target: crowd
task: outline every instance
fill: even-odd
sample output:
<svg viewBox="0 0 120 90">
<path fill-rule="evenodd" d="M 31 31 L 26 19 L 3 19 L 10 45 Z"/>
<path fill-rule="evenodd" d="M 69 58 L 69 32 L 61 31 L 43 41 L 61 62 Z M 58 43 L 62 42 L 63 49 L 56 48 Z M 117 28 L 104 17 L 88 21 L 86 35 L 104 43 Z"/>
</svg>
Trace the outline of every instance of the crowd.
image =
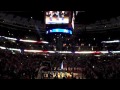
<svg viewBox="0 0 120 90">
<path fill-rule="evenodd" d="M 0 78 L 3 79 L 35 79 L 36 75 L 37 75 L 37 71 L 38 71 L 41 60 L 42 59 L 36 58 L 38 57 L 34 58 L 33 58 L 29 55 L 25 55 L 17 53 L 14 53 L 10 51 L 4 50 L 0 50 Z"/>
<path fill-rule="evenodd" d="M 38 75 L 39 71 L 39 69 L 43 63 L 44 66 L 46 64 L 43 62 L 49 62 L 49 66 L 48 64 L 47 69 L 43 69 L 46 71 L 59 71 L 61 67 L 61 63 L 63 62 L 64 63 L 64 67 L 67 72 L 76 72 L 83 75 L 82 76 L 83 77 L 87 79 L 119 79 L 120 73 L 119 74 L 120 69 L 119 65 L 120 65 L 119 55 L 116 55 L 111 53 L 110 55 L 106 54 L 105 55 L 95 56 L 92 54 L 87 55 L 81 54 L 83 55 L 73 53 L 69 54 L 51 53 L 26 53 L 25 54 L 24 49 L 35 50 L 41 50 L 60 51 L 97 51 L 102 50 L 100 51 L 113 50 L 120 50 L 120 46 L 119 43 L 103 44 L 101 43 L 102 39 L 98 40 L 98 38 L 90 37 L 92 38 L 88 38 L 76 36 L 69 37 L 71 36 L 53 35 L 49 35 L 51 36 L 46 36 L 46 38 L 43 38 L 47 41 L 48 39 L 49 44 L 44 44 L 28 43 L 17 41 L 8 40 L 4 38 L 0 38 L 0 46 L 4 47 L 8 47 L 4 50 L 0 49 L 0 79 L 36 79 Z M 22 50 L 24 52 L 16 52 L 8 50 L 6 49 L 9 48 L 14 48 Z M 80 76 L 78 77 L 71 77 L 74 78 L 80 78 L 82 77 Z"/>
<path fill-rule="evenodd" d="M 120 62 L 119 58 L 117 58 L 113 56 L 111 57 L 105 57 L 100 59 L 96 59 L 94 58 L 89 61 L 87 66 L 91 69 L 92 73 L 93 71 L 95 75 L 98 79 L 120 79 Z"/>
<path fill-rule="evenodd" d="M 64 67 L 67 67 L 67 69 L 66 71 L 76 72 L 80 74 L 82 74 L 85 79 L 119 79 L 120 77 L 120 62 L 119 55 L 116 54 L 116 55 L 109 56 L 105 55 L 98 56 L 90 55 L 85 55 L 69 54 L 65 55 L 59 54 L 25 54 L 27 53 L 22 54 L 17 52 L 14 52 L 6 50 L 1 50 L 0 48 L 0 79 L 37 79 L 39 69 L 42 62 L 42 65 L 45 65 L 44 61 L 45 62 L 49 62 L 49 64 L 48 66 L 46 65 L 48 69 L 43 69 L 46 71 L 59 71 L 61 64 L 62 60 L 64 64 Z M 78 78 L 76 77 L 70 77 L 73 78 Z M 64 79 L 66 78 L 64 77 L 63 77 Z M 57 78 L 56 76 L 55 78 Z"/>
</svg>

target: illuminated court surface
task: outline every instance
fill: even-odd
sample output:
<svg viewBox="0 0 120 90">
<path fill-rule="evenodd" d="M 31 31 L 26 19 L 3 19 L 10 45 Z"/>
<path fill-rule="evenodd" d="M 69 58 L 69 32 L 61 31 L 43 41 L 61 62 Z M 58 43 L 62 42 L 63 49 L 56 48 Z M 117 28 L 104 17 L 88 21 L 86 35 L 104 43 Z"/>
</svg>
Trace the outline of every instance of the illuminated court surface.
<svg viewBox="0 0 120 90">
<path fill-rule="evenodd" d="M 77 79 L 85 79 L 85 77 L 81 74 L 83 73 L 79 73 L 75 72 L 77 73 L 74 72 L 73 74 L 70 72 L 54 71 L 43 71 L 42 73 L 42 77 L 41 75 L 37 78 L 35 79 L 55 79 L 56 76 L 58 79 L 63 79 L 65 77 L 67 79 L 72 79 L 73 77 Z M 50 78 L 48 74 L 48 72 L 50 74 Z M 40 74 L 40 73 L 39 72 L 39 74 Z"/>
</svg>

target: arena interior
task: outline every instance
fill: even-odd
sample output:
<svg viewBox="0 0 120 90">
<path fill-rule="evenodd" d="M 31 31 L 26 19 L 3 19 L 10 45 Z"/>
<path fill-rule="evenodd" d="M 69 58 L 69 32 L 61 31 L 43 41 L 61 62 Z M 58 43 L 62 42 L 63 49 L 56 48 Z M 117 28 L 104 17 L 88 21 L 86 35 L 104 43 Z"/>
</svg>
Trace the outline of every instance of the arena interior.
<svg viewBox="0 0 120 90">
<path fill-rule="evenodd" d="M 11 11 L 7 12 L 3 11 L 0 12 L 0 79 L 120 79 L 120 14 L 101 14 L 102 12 L 96 13 L 98 12 L 91 12 L 82 10 L 80 11 L 41 11 L 37 12 L 17 11 Z"/>
</svg>

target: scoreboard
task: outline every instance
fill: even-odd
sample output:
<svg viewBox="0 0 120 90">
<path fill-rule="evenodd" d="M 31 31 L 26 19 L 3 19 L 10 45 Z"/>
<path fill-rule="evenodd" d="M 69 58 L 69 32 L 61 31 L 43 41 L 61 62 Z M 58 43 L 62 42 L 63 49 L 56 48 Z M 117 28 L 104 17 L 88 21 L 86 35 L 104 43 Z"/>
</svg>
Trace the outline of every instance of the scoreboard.
<svg viewBox="0 0 120 90">
<path fill-rule="evenodd" d="M 68 24 L 70 21 L 71 12 L 69 11 L 46 11 L 45 14 L 45 24 Z"/>
<path fill-rule="evenodd" d="M 59 33 L 72 34 L 73 27 L 74 25 L 73 24 L 73 20 L 72 22 L 73 15 L 72 11 L 45 11 L 44 17 L 45 17 L 46 32 L 46 34 L 55 33 Z"/>
</svg>

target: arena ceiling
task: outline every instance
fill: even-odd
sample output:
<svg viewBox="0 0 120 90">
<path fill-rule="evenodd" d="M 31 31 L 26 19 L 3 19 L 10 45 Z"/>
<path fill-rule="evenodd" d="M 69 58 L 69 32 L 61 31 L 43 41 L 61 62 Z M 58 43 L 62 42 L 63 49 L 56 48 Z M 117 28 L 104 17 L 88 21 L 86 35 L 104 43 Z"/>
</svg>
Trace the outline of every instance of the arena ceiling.
<svg viewBox="0 0 120 90">
<path fill-rule="evenodd" d="M 84 0 L 84 2 L 81 0 L 69 0 L 65 2 L 63 1 L 65 0 L 61 0 L 56 2 L 56 0 L 42 0 L 44 1 L 36 0 L 31 0 L 26 2 L 20 1 L 22 0 L 17 0 L 12 2 L 11 0 L 9 1 L 7 0 L 7 3 L 10 3 L 6 6 L 5 7 L 6 3 L 6 0 L 4 0 L 3 4 L 1 3 L 0 7 L 1 11 L 6 11 L 6 12 L 14 14 L 19 16 L 28 17 L 28 18 L 33 17 L 35 19 L 42 20 L 43 22 L 44 18 L 44 13 L 41 11 L 50 10 L 62 10 L 79 11 L 85 11 L 83 12 L 79 12 L 76 18 L 76 22 L 85 24 L 95 22 L 97 20 L 108 19 L 113 18 L 119 16 L 120 16 L 119 8 L 120 8 L 118 4 L 120 3 L 117 4 L 117 2 L 113 3 L 115 2 L 110 3 L 110 0 L 109 2 L 105 2 L 104 0 L 104 2 L 100 0 L 100 3 L 99 1 L 95 2 L 97 1 L 92 2 L 91 0 L 90 1 L 86 0 Z"/>
<path fill-rule="evenodd" d="M 96 22 L 94 21 L 105 20 L 103 19 L 110 20 L 112 18 L 116 18 L 116 17 L 120 16 L 120 13 L 117 11 L 105 11 L 107 12 L 103 11 L 96 11 L 88 10 L 84 11 L 86 10 L 83 10 L 79 11 L 79 12 L 76 17 L 76 22 L 82 24 L 88 24 Z M 14 15 L 28 18 L 32 18 L 31 17 L 36 20 L 44 21 L 44 11 L 40 10 L 41 11 L 2 11 L 7 13 L 10 14 L 14 14 Z"/>
</svg>

